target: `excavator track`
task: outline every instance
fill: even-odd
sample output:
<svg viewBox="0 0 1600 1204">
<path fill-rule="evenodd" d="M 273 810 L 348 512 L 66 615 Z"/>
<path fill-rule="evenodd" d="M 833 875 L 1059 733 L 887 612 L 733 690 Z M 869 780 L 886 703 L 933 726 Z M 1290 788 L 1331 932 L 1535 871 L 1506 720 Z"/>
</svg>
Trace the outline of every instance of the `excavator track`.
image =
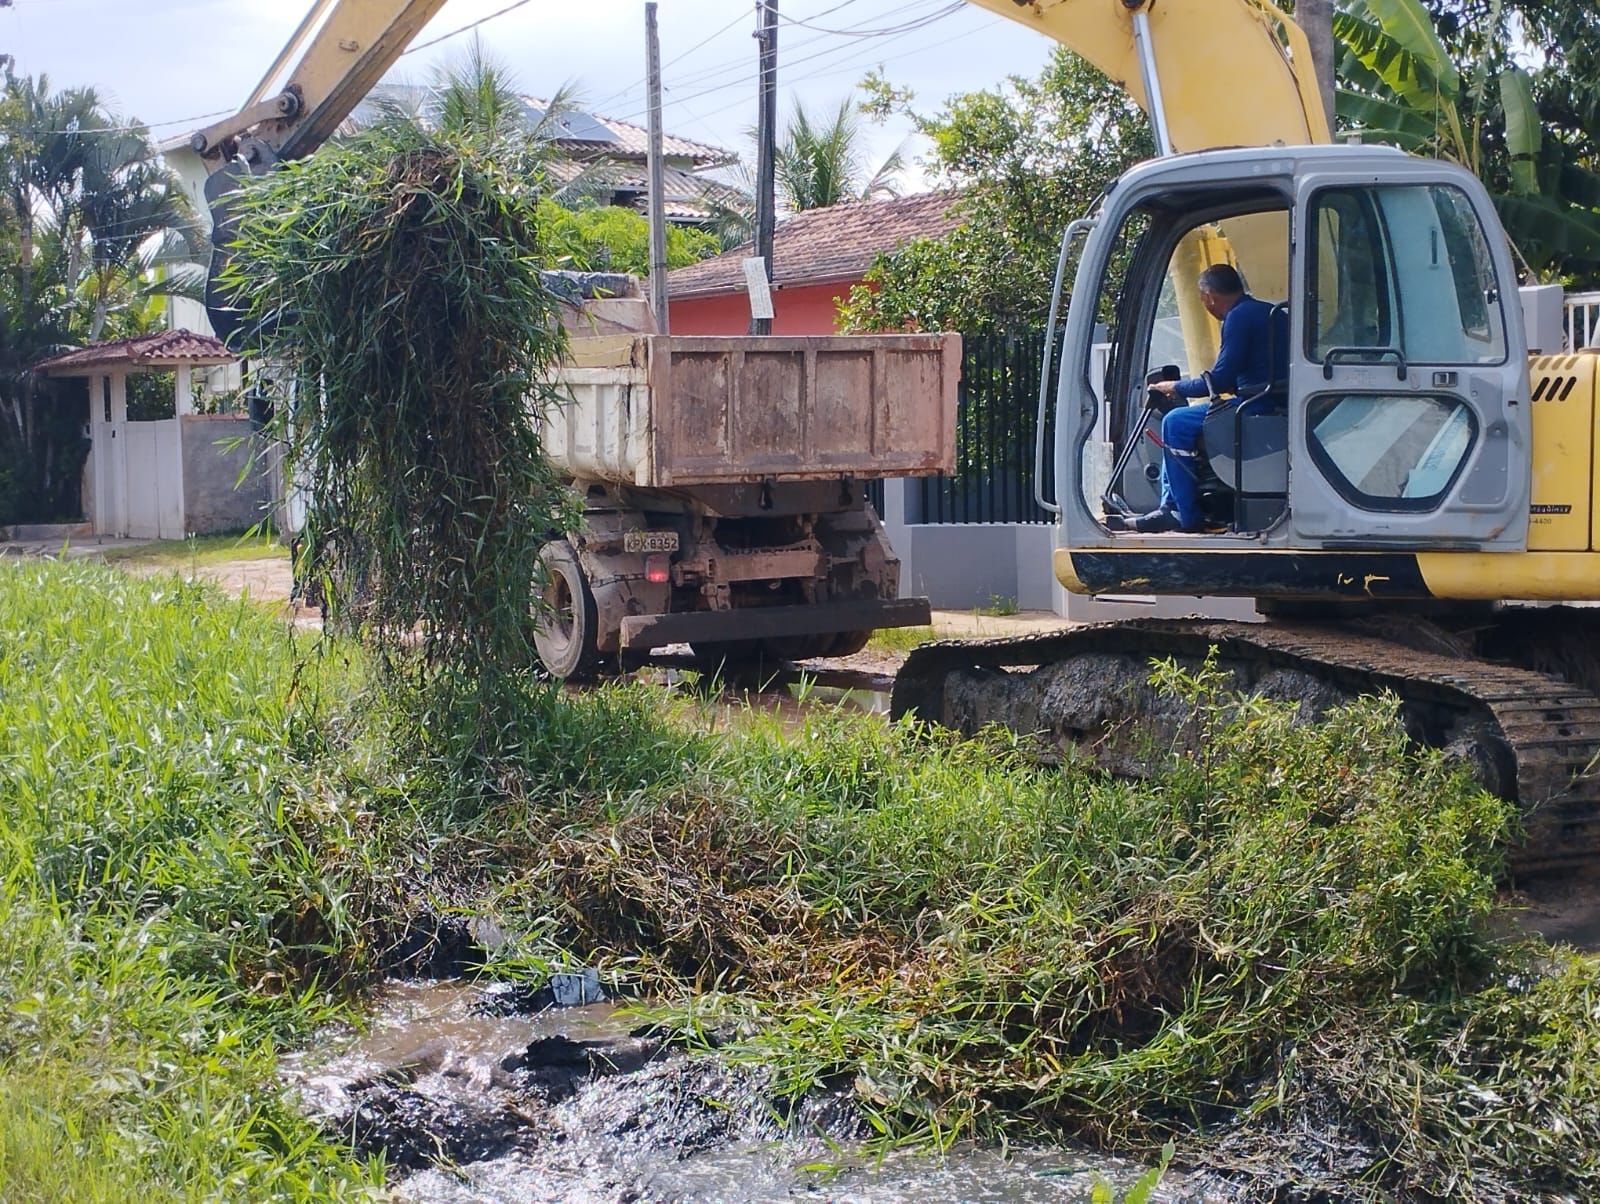
<svg viewBox="0 0 1600 1204">
<path fill-rule="evenodd" d="M 1412 737 L 1443 748 L 1470 731 L 1476 771 L 1489 789 L 1522 807 L 1524 838 L 1508 859 L 1515 876 L 1596 863 L 1600 848 L 1600 696 L 1559 677 L 1478 657 L 1453 644 L 1444 632 L 1429 648 L 1429 625 L 1416 624 L 1402 640 L 1342 626 L 1271 622 L 1266 624 L 1189 620 L 1137 620 L 1086 626 L 1041 636 L 929 643 L 912 650 L 895 680 L 890 710 L 969 730 L 975 723 L 949 702 L 949 691 L 959 676 L 1032 667 L 1049 668 L 1091 657 L 1173 658 L 1198 663 L 1214 648 L 1220 665 L 1232 672 L 1245 688 L 1269 673 L 1288 670 L 1330 687 L 1344 697 L 1393 691 Z M 1051 715 L 1048 703 L 1034 711 L 1034 731 L 1049 728 L 1061 738 L 1093 736 L 1095 728 L 1080 716 Z"/>
</svg>

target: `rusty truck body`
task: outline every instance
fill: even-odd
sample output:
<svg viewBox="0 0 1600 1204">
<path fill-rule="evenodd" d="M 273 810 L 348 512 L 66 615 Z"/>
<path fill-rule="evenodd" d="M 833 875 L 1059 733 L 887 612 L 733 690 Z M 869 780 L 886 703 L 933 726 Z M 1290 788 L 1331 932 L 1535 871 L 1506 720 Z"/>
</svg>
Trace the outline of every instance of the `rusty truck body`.
<svg viewBox="0 0 1600 1204">
<path fill-rule="evenodd" d="M 559 381 L 563 398 L 541 418 L 546 451 L 583 499 L 580 529 L 547 545 L 541 557 L 547 615 L 541 620 L 537 647 L 548 670 L 563 678 L 591 673 L 606 660 L 627 661 L 666 645 L 689 644 L 701 657 L 721 662 L 842 656 L 859 650 L 873 629 L 929 623 L 928 600 L 900 598 L 899 564 L 863 488 L 873 479 L 944 473 L 953 470 L 961 338 L 953 334 L 709 337 L 654 334 L 643 300 L 612 297 L 585 301 L 568 325 L 574 335 Z"/>
</svg>

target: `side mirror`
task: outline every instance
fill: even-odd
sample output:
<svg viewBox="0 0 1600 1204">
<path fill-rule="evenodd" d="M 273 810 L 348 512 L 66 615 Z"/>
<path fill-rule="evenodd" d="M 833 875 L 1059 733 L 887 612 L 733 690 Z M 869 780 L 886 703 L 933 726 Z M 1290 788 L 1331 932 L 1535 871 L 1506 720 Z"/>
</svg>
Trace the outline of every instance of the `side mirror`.
<svg viewBox="0 0 1600 1204">
<path fill-rule="evenodd" d="M 1145 385 L 1150 386 L 1163 381 L 1175 381 L 1180 380 L 1182 375 L 1178 365 L 1168 364 L 1148 373 Z"/>
</svg>

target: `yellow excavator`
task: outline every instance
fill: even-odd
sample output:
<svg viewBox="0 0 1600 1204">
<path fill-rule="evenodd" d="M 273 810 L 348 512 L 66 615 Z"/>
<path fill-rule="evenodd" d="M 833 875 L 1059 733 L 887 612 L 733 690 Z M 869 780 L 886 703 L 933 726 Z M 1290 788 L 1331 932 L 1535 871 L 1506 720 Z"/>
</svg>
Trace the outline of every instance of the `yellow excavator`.
<svg viewBox="0 0 1600 1204">
<path fill-rule="evenodd" d="M 1512 255 L 1483 184 L 1456 165 L 1331 141 L 1302 31 L 1266 0 L 969 0 L 1073 49 L 1123 85 L 1149 114 L 1160 155 L 1115 180 L 1089 213 L 1065 225 L 1049 322 L 1054 332 L 1071 268 L 1055 398 L 1042 390 L 1038 480 L 1059 482 L 1058 496 L 1039 499 L 1060 521 L 1053 571 L 1067 589 L 1084 593 L 1255 598 L 1266 623 L 1138 620 L 1087 626 L 1039 638 L 928 644 L 912 652 L 896 680 L 892 707 L 963 729 L 991 722 L 1093 745 L 1115 760 L 1129 730 L 1161 725 L 1166 705 L 1140 684 L 1152 655 L 1198 662 L 1212 651 L 1243 686 L 1303 698 L 1312 706 L 1373 690 L 1392 690 L 1416 739 L 1467 756 L 1488 786 L 1524 806 L 1527 836 L 1512 865 L 1519 872 L 1590 861 L 1600 850 L 1600 613 L 1569 604 L 1600 599 L 1600 515 L 1595 506 L 1596 357 L 1590 353 L 1529 359 Z M 326 139 L 444 0 L 319 0 L 242 112 L 192 136 L 208 202 L 221 200 L 234 177 L 309 151 Z M 1287 375 L 1266 397 L 1215 408 L 1204 429 L 1205 503 L 1221 533 L 1138 534 L 1114 529 L 1108 515 L 1155 506 L 1158 425 L 1150 385 L 1177 370 L 1199 375 L 1215 358 L 1219 330 L 1195 295 L 1199 271 L 1219 261 L 1235 265 L 1253 294 L 1279 307 L 1289 336 Z M 305 52 L 282 86 L 270 87 L 300 48 Z M 1103 343 L 1111 343 L 1102 382 L 1094 368 Z"/>
<path fill-rule="evenodd" d="M 1076 255 L 1053 411 L 1053 449 L 1040 437 L 1038 481 L 1049 449 L 1060 496 L 1039 499 L 1060 521 L 1054 575 L 1070 591 L 1100 595 L 1232 596 L 1255 599 L 1266 623 L 1141 620 L 1091 625 L 1044 637 L 927 645 L 912 652 L 896 680 L 893 708 L 969 730 L 990 722 L 1091 746 L 1114 765 L 1132 755 L 1130 737 L 1176 720 L 1142 683 L 1151 656 L 1198 663 L 1211 652 L 1241 686 L 1302 700 L 1313 709 L 1355 694 L 1392 690 L 1416 739 L 1466 756 L 1488 787 L 1524 806 L 1526 838 L 1511 860 L 1518 873 L 1587 861 L 1600 852 L 1600 612 L 1570 605 L 1600 599 L 1600 515 L 1595 509 L 1596 354 L 1529 357 L 1511 250 L 1481 181 L 1460 167 L 1383 148 L 1332 144 L 1302 31 L 1267 0 L 1161 3 L 1150 0 L 972 0 L 1072 48 L 1126 87 L 1148 112 L 1161 157 L 1131 169 L 1064 233 L 1049 326 L 1055 331 L 1062 287 Z M 1287 376 L 1257 396 L 1209 410 L 1203 437 L 1202 498 L 1220 533 L 1139 534 L 1120 530 L 1115 515 L 1157 506 L 1159 400 L 1149 388 L 1182 365 L 1195 377 L 1213 363 L 1219 328 L 1198 303 L 1197 273 L 1214 262 L 1234 264 L 1255 296 L 1275 303 L 1289 332 Z M 1093 372 L 1096 343 L 1111 343 L 1102 385 Z M 1042 433 L 1051 399 L 1040 395 Z"/>
</svg>

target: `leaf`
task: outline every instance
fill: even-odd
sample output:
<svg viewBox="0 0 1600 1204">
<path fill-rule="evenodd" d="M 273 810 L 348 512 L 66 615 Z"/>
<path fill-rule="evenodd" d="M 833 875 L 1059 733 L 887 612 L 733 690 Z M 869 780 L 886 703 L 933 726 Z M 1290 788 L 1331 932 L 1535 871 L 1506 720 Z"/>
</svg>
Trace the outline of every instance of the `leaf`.
<svg viewBox="0 0 1600 1204">
<path fill-rule="evenodd" d="M 1454 101 L 1460 93 L 1460 78 L 1456 67 L 1439 38 L 1431 17 L 1419 0 L 1363 0 L 1364 6 L 1385 33 L 1422 64 L 1439 84 L 1442 92 Z"/>
<path fill-rule="evenodd" d="M 1600 216 L 1577 207 L 1560 203 L 1544 196 L 1501 195 L 1494 198 L 1507 234 L 1517 246 L 1537 266 L 1560 256 L 1600 257 Z"/>
<path fill-rule="evenodd" d="M 1407 150 L 1416 150 L 1426 146 L 1438 133 L 1431 119 L 1396 101 L 1341 90 L 1336 93 L 1336 108 L 1338 117 L 1347 124 L 1358 129 L 1365 141 L 1394 145 Z"/>
<path fill-rule="evenodd" d="M 1123 1198 L 1123 1204 L 1147 1204 L 1153 1192 L 1159 1184 L 1172 1160 L 1176 1146 L 1170 1141 L 1164 1146 L 1159 1163 L 1145 1172 L 1128 1190 Z"/>
<path fill-rule="evenodd" d="M 1382 89 L 1434 123 L 1439 152 L 1475 169 L 1477 147 L 1467 142 L 1458 111 L 1460 77 L 1446 55 L 1440 61 L 1429 55 L 1418 54 L 1387 28 L 1352 11 L 1336 13 L 1332 22 L 1335 35 L 1345 50 L 1344 61 L 1362 67 L 1369 78 L 1375 77 Z"/>
<path fill-rule="evenodd" d="M 1343 47 L 1346 69 L 1352 63 L 1364 70 L 1370 80 L 1422 111 L 1432 111 L 1440 102 L 1443 86 L 1424 61 L 1415 56 L 1377 24 L 1347 13 L 1335 13 L 1333 24 L 1335 36 Z"/>
<path fill-rule="evenodd" d="M 1500 73 L 1499 84 L 1502 105 L 1505 113 L 1507 150 L 1511 157 L 1511 167 L 1515 189 L 1520 195 L 1531 195 L 1540 191 L 1536 171 L 1536 160 L 1542 144 L 1542 127 L 1533 96 L 1530 76 L 1521 68 L 1510 68 Z"/>
</svg>

